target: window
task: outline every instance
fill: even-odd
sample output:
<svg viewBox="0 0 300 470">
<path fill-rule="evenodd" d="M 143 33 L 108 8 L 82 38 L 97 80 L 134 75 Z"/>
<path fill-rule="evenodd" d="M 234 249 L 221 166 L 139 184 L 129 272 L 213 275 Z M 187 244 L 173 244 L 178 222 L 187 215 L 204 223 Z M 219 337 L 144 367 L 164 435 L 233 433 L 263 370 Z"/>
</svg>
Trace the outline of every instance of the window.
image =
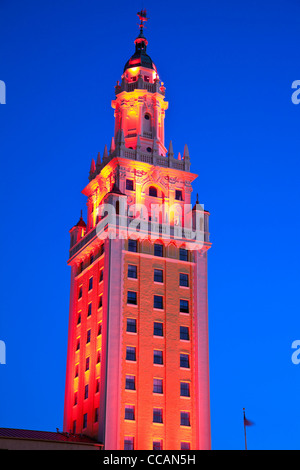
<svg viewBox="0 0 300 470">
<path fill-rule="evenodd" d="M 181 201 L 183 201 L 182 192 L 181 190 L 175 190 L 175 199 Z"/>
<path fill-rule="evenodd" d="M 147 147 L 146 151 L 147 149 L 147 152 L 151 153 L 152 150 L 151 147 Z"/>
<path fill-rule="evenodd" d="M 154 336 L 163 336 L 163 323 L 159 322 L 154 322 L 154 326 L 153 333 Z"/>
<path fill-rule="evenodd" d="M 90 264 L 92 264 L 94 260 L 94 256 L 95 255 L 91 254 L 90 259 Z"/>
<path fill-rule="evenodd" d="M 94 421 L 95 423 L 98 422 L 99 417 L 99 413 L 98 408 L 95 408 Z"/>
<path fill-rule="evenodd" d="M 185 287 L 189 287 L 189 278 L 188 274 L 182 273 L 180 273 L 179 278 L 179 285 Z"/>
<path fill-rule="evenodd" d="M 190 383 L 188 382 L 180 382 L 180 396 L 186 397 L 190 397 Z"/>
<path fill-rule="evenodd" d="M 79 289 L 78 298 L 79 299 L 83 298 L 82 297 L 82 285 Z"/>
<path fill-rule="evenodd" d="M 100 257 L 104 252 L 104 244 L 102 244 L 100 248 Z"/>
<path fill-rule="evenodd" d="M 163 423 L 163 417 L 162 412 L 163 412 L 161 408 L 154 408 L 153 411 L 153 423 Z"/>
<path fill-rule="evenodd" d="M 77 397 L 78 395 L 76 391 L 74 394 L 74 406 L 77 405 Z"/>
<path fill-rule="evenodd" d="M 184 368 L 188 368 L 190 367 L 189 362 L 189 355 L 187 354 L 181 353 L 180 356 L 180 367 Z"/>
<path fill-rule="evenodd" d="M 131 405 L 125 405 L 125 419 L 128 420 L 135 420 L 135 407 Z"/>
<path fill-rule="evenodd" d="M 90 291 L 93 287 L 93 278 L 92 276 L 89 280 L 89 289 Z"/>
<path fill-rule="evenodd" d="M 180 414 L 180 424 L 183 426 L 190 426 L 190 413 L 188 412 L 183 412 L 183 410 Z"/>
<path fill-rule="evenodd" d="M 128 291 L 127 294 L 127 303 L 130 304 L 137 305 L 137 293 L 133 291 Z"/>
<path fill-rule="evenodd" d="M 153 443 L 153 450 L 161 450 L 163 449 L 162 444 L 162 440 L 154 440 Z"/>
<path fill-rule="evenodd" d="M 188 300 L 180 299 L 180 312 L 185 313 L 189 313 L 189 302 Z"/>
<path fill-rule="evenodd" d="M 188 442 L 181 442 L 181 450 L 190 450 L 190 443 Z"/>
<path fill-rule="evenodd" d="M 157 189 L 155 187 L 151 186 L 149 189 L 149 196 L 156 197 L 157 197 Z M 151 152 L 151 149 L 150 150 Z"/>
<path fill-rule="evenodd" d="M 138 279 L 137 278 L 137 266 L 135 265 L 128 265 L 128 278 Z"/>
<path fill-rule="evenodd" d="M 129 239 L 128 242 L 128 251 L 133 252 L 137 252 L 137 240 Z"/>
<path fill-rule="evenodd" d="M 135 390 L 135 376 L 130 375 L 126 375 L 125 385 L 125 389 L 130 390 Z"/>
<path fill-rule="evenodd" d="M 153 393 L 157 393 L 162 394 L 163 392 L 163 380 L 161 379 L 154 378 L 153 381 Z"/>
<path fill-rule="evenodd" d="M 75 372 L 74 377 L 77 378 L 78 376 L 79 367 L 78 364 L 75 366 Z"/>
<path fill-rule="evenodd" d="M 188 261 L 188 250 L 184 249 L 185 248 L 180 248 L 179 251 L 179 259 L 182 261 Z"/>
<path fill-rule="evenodd" d="M 86 371 L 90 369 L 89 368 L 90 359 L 88 356 L 86 359 L 86 365 L 85 369 Z"/>
<path fill-rule="evenodd" d="M 127 346 L 126 349 L 126 360 L 131 361 L 136 361 L 136 348 L 131 346 Z"/>
<path fill-rule="evenodd" d="M 88 397 L 88 384 L 86 384 L 85 387 L 84 395 L 84 399 L 87 399 Z"/>
<path fill-rule="evenodd" d="M 126 190 L 128 190 L 133 191 L 134 189 L 134 187 L 133 180 L 127 179 L 126 180 Z"/>
<path fill-rule="evenodd" d="M 159 350 L 154 350 L 153 355 L 153 362 L 154 364 L 158 364 L 162 365 L 163 363 L 163 351 Z"/>
<path fill-rule="evenodd" d="M 102 333 L 102 323 L 99 323 L 98 325 L 98 329 L 97 336 L 101 335 Z"/>
<path fill-rule="evenodd" d="M 155 308 L 159 309 L 163 309 L 163 298 L 162 296 L 154 295 L 153 306 Z"/>
<path fill-rule="evenodd" d="M 137 329 L 136 331 L 136 320 L 131 318 L 127 318 L 127 326 L 126 330 L 127 332 L 136 333 Z"/>
<path fill-rule="evenodd" d="M 159 269 L 154 269 L 154 282 L 164 283 L 163 282 L 163 270 Z"/>
<path fill-rule="evenodd" d="M 189 328 L 184 326 L 180 326 L 180 339 L 183 340 L 189 340 Z"/>
<path fill-rule="evenodd" d="M 100 270 L 99 278 L 99 282 L 102 282 L 103 280 L 103 269 Z"/>
<path fill-rule="evenodd" d="M 154 256 L 158 256 L 161 257 L 163 256 L 163 245 L 161 244 L 154 244 Z"/>
<path fill-rule="evenodd" d="M 91 315 L 92 311 L 92 303 L 89 303 L 88 306 L 88 311 L 87 316 L 89 317 Z"/>
<path fill-rule="evenodd" d="M 134 450 L 134 438 L 130 436 L 125 436 L 124 439 L 124 450 Z"/>
<path fill-rule="evenodd" d="M 83 416 L 83 428 L 86 428 L 87 426 L 87 414 L 86 412 Z"/>
<path fill-rule="evenodd" d="M 144 117 L 146 120 L 150 120 L 150 115 L 149 114 L 145 114 Z M 145 76 L 144 77 L 144 81 L 149 81 L 149 77 Z"/>
<path fill-rule="evenodd" d="M 80 339 L 77 340 L 76 351 L 80 350 Z"/>
<path fill-rule="evenodd" d="M 90 328 L 87 332 L 87 338 L 86 343 L 90 343 L 91 337 L 91 330 Z"/>
<path fill-rule="evenodd" d="M 100 389 L 100 380 L 99 377 L 96 381 L 96 384 L 95 393 L 98 393 Z"/>
<path fill-rule="evenodd" d="M 99 297 L 99 301 L 98 308 L 101 308 L 103 304 L 103 295 L 100 295 Z"/>
<path fill-rule="evenodd" d="M 77 325 L 81 323 L 81 313 L 79 312 L 78 316 Z"/>
<path fill-rule="evenodd" d="M 73 434 L 76 434 L 76 420 L 74 420 L 73 423 Z"/>
<path fill-rule="evenodd" d="M 97 353 L 97 358 L 96 362 L 97 364 L 101 362 L 101 353 L 99 350 Z"/>
</svg>

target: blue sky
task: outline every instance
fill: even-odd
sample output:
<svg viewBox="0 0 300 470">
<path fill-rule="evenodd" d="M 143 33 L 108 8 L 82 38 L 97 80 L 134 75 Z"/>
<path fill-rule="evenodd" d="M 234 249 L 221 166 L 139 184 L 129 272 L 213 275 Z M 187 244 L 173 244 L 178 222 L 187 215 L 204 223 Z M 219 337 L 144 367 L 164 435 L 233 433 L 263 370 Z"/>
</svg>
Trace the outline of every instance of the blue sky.
<svg viewBox="0 0 300 470">
<path fill-rule="evenodd" d="M 193 192 L 211 213 L 210 224 L 212 247 L 209 253 L 209 321 L 212 445 L 214 449 L 244 449 L 243 408 L 256 425 L 247 429 L 248 449 L 298 449 L 300 367 L 291 362 L 292 342 L 300 338 L 299 261 L 299 181 L 300 107 L 291 102 L 292 82 L 299 79 L 300 5 L 295 1 L 189 1 L 185 2 L 152 0 L 149 4 L 88 0 L 16 1 L 0 0 L 0 79 L 6 83 L 7 104 L 0 107 L 1 210 L 2 228 L 0 235 L 2 248 L 0 338 L 6 343 L 7 365 L 0 365 L 0 426 L 45 430 L 62 429 L 70 275 L 68 266 L 69 230 L 78 220 L 81 208 L 86 213 L 86 201 L 81 191 L 87 183 L 90 163 L 112 138 L 114 121 L 111 100 L 125 63 L 134 51 L 134 40 L 138 32 L 136 11 L 147 7 L 149 18 L 145 34 L 149 42 L 148 50 L 165 85 L 169 109 L 166 113 L 166 146 L 172 138 L 175 155 L 188 144 L 192 163 L 191 170 L 199 175 Z"/>
</svg>

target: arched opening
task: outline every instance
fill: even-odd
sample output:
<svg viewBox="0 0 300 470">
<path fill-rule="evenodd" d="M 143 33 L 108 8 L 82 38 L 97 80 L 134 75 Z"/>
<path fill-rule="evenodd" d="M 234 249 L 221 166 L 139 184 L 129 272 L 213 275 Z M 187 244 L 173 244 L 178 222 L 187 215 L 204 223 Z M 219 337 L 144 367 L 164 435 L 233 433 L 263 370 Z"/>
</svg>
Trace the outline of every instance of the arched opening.
<svg viewBox="0 0 300 470">
<path fill-rule="evenodd" d="M 153 187 L 155 186 L 150 186 L 149 189 L 149 196 L 156 197 L 157 197 L 157 188 Z"/>
</svg>

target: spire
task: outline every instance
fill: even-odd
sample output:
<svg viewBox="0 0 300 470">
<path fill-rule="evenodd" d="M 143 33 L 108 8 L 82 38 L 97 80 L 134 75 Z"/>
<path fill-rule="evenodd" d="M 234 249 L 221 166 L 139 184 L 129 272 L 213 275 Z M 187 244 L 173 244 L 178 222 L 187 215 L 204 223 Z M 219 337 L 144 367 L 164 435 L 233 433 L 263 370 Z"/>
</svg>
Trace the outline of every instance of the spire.
<svg viewBox="0 0 300 470">
<path fill-rule="evenodd" d="M 99 171 L 101 167 L 101 159 L 100 152 L 98 152 L 96 167 L 97 171 Z"/>
<path fill-rule="evenodd" d="M 185 144 L 183 157 L 184 159 L 185 160 L 190 158 L 189 156 L 189 152 L 187 144 Z"/>
<path fill-rule="evenodd" d="M 110 149 L 110 155 L 115 149 L 115 142 L 114 137 L 112 137 Z"/>
<path fill-rule="evenodd" d="M 103 161 L 107 159 L 108 158 L 108 154 L 107 145 L 105 144 L 103 155 Z"/>
<path fill-rule="evenodd" d="M 96 170 L 96 166 L 95 161 L 96 160 L 92 159 L 89 175 L 89 179 L 92 180 L 94 178 L 94 174 Z"/>
<path fill-rule="evenodd" d="M 169 159 L 170 158 L 174 157 L 174 153 L 173 148 L 172 139 L 169 144 L 168 155 Z"/>
</svg>

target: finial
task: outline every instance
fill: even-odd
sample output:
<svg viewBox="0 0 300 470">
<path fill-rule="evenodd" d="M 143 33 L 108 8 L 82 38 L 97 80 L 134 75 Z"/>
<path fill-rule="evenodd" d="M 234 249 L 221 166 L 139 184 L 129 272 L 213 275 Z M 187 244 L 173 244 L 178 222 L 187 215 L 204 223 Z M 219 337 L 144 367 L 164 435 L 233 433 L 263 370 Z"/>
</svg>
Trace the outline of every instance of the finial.
<svg viewBox="0 0 300 470">
<path fill-rule="evenodd" d="M 173 157 L 174 155 L 172 140 L 170 140 L 168 152 L 168 157 Z"/>
<path fill-rule="evenodd" d="M 178 160 L 181 160 L 181 153 L 179 151 L 178 156 Z"/>
<path fill-rule="evenodd" d="M 198 195 L 198 194 L 197 192 L 196 204 L 199 204 Z"/>
<path fill-rule="evenodd" d="M 185 158 L 183 159 L 189 159 L 189 152 L 187 144 L 185 144 L 183 157 Z"/>
<path fill-rule="evenodd" d="M 142 9 L 141 11 L 137 13 L 138 18 L 139 16 L 140 22 L 139 26 L 141 30 L 142 31 L 144 27 L 144 23 L 150 18 L 147 17 L 147 13 L 146 9 Z"/>
</svg>

